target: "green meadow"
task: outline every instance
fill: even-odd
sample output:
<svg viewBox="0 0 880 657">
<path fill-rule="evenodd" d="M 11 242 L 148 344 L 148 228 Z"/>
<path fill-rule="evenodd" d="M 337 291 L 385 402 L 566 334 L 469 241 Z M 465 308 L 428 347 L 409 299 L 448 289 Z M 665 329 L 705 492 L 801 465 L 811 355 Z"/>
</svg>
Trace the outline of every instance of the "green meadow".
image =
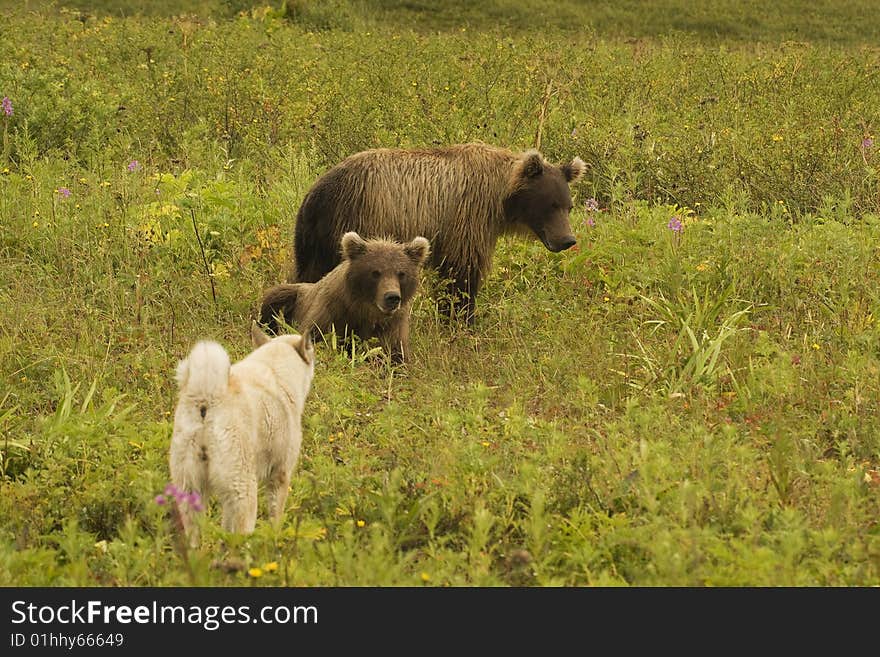
<svg viewBox="0 0 880 657">
<path fill-rule="evenodd" d="M 558 586 L 866 586 L 880 584 L 880 47 L 880 19 L 868 0 L 754 2 L 665 0 L 449 3 L 348 0 L 274 2 L 156 1 L 142 14 L 120 1 L 1 2 L 0 10 L 0 195 L 0 585 L 9 586 Z M 587 172 L 572 188 L 577 247 L 556 255 L 521 237 L 501 240 L 471 328 L 437 313 L 443 282 L 427 271 L 412 316 L 413 362 L 394 369 L 367 343 L 349 354 L 332 339 L 318 345 L 316 373 L 303 422 L 304 444 L 281 527 L 261 519 L 250 537 L 224 534 L 215 503 L 200 514 L 202 546 L 188 550 L 167 507 L 154 502 L 169 481 L 168 455 L 176 395 L 174 368 L 198 339 L 216 339 L 238 360 L 250 350 L 249 329 L 263 290 L 287 276 L 296 210 L 315 178 L 346 156 L 366 148 L 431 146 L 469 141 L 540 150 L 553 162 L 582 157 Z"/>
</svg>

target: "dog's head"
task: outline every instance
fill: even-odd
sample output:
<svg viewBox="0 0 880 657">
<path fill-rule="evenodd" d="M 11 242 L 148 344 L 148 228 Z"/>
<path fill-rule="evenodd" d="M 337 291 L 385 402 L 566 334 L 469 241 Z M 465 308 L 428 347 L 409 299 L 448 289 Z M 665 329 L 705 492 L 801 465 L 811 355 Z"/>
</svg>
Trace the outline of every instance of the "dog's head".
<svg viewBox="0 0 880 657">
<path fill-rule="evenodd" d="M 315 361 L 315 349 L 310 331 L 303 335 L 295 334 L 284 334 L 273 338 L 268 335 L 261 329 L 256 321 L 253 321 L 251 327 L 251 336 L 254 348 L 259 348 L 264 345 L 271 342 L 276 342 L 288 345 L 293 348 L 302 359 L 307 366 L 313 366 Z"/>
</svg>

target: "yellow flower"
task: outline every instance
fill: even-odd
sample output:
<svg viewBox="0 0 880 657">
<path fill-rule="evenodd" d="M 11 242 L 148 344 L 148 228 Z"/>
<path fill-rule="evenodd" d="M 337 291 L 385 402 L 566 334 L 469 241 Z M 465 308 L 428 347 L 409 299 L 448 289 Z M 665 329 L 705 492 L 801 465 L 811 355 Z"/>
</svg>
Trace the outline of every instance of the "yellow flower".
<svg viewBox="0 0 880 657">
<path fill-rule="evenodd" d="M 420 576 L 422 581 L 427 583 L 430 579 L 430 575 L 426 572 L 422 572 Z"/>
<path fill-rule="evenodd" d="M 274 572 L 278 570 L 278 563 L 274 561 L 273 562 L 265 563 L 263 569 L 267 572 Z"/>
<path fill-rule="evenodd" d="M 39 226 L 39 223 L 36 221 L 35 220 L 32 224 L 33 227 L 35 228 Z"/>
<path fill-rule="evenodd" d="M 263 575 L 263 571 L 261 568 L 255 567 L 248 570 L 248 574 L 253 578 L 258 578 L 262 576 Z"/>
<path fill-rule="evenodd" d="M 772 140 L 776 142 L 782 141 L 783 140 L 783 136 L 775 132 L 772 136 Z"/>
<path fill-rule="evenodd" d="M 821 348 L 821 346 L 817 343 L 813 343 L 811 347 L 815 350 L 820 350 Z"/>
<path fill-rule="evenodd" d="M 358 527 L 364 527 L 366 523 L 365 522 L 364 520 L 357 520 L 356 524 L 357 524 Z"/>
<path fill-rule="evenodd" d="M 606 296 L 604 296 L 603 300 L 606 302 L 610 301 L 610 297 Z"/>
<path fill-rule="evenodd" d="M 696 265 L 695 269 L 700 272 L 706 271 L 708 268 L 708 262 L 704 261 L 697 265 Z"/>
<path fill-rule="evenodd" d="M 482 445 L 485 447 L 489 447 L 491 443 L 487 441 L 482 441 L 481 444 Z"/>
</svg>

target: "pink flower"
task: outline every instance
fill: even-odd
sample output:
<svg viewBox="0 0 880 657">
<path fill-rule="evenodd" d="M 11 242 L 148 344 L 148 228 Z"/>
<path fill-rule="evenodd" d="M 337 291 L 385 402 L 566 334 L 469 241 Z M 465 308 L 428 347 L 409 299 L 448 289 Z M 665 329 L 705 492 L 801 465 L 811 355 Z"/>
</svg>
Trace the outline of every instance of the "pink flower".
<svg viewBox="0 0 880 657">
<path fill-rule="evenodd" d="M 863 150 L 867 150 L 873 147 L 874 142 L 873 138 L 869 137 L 866 137 L 862 140 L 861 145 Z"/>
<path fill-rule="evenodd" d="M 64 198 L 68 198 L 71 194 L 71 190 L 65 187 L 62 187 L 58 189 L 58 193 Z"/>
<path fill-rule="evenodd" d="M 0 103 L 0 107 L 5 115 L 9 116 L 13 115 L 13 108 L 11 100 L 8 96 L 4 96 Z"/>
<path fill-rule="evenodd" d="M 127 171 L 132 172 L 136 171 L 139 167 L 140 166 L 138 161 L 136 160 L 132 160 L 127 166 Z"/>
<path fill-rule="evenodd" d="M 683 225 L 680 219 L 676 214 L 668 221 L 668 228 L 675 233 L 680 234 L 683 230 Z"/>
</svg>

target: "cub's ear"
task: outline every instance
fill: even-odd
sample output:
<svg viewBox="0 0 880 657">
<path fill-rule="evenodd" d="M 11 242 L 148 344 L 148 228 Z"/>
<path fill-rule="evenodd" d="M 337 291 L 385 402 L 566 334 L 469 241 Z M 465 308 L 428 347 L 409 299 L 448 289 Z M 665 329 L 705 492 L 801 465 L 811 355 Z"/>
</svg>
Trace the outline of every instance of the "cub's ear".
<svg viewBox="0 0 880 657">
<path fill-rule="evenodd" d="M 580 178 L 584 171 L 586 166 L 583 160 L 576 156 L 572 161 L 566 164 L 562 165 L 561 170 L 567 182 L 571 183 L 575 182 Z"/>
<path fill-rule="evenodd" d="M 311 365 L 314 361 L 315 353 L 314 345 L 311 331 L 306 331 L 301 337 L 297 345 L 296 349 L 300 356 L 307 365 Z"/>
<path fill-rule="evenodd" d="M 367 252 L 367 242 L 354 231 L 351 231 L 344 234 L 341 241 L 341 249 L 343 259 L 353 260 Z"/>
<path fill-rule="evenodd" d="M 250 328 L 252 342 L 254 347 L 257 348 L 271 341 L 271 338 L 261 330 L 256 320 L 252 320 L 251 329 Z"/>
<path fill-rule="evenodd" d="M 535 178 L 543 174 L 545 166 L 543 158 L 538 151 L 533 149 L 526 152 L 521 161 L 517 172 L 519 178 Z"/>
<path fill-rule="evenodd" d="M 404 252 L 415 264 L 419 266 L 423 265 L 430 253 L 430 242 L 425 238 L 420 236 L 415 238 L 410 242 L 404 246 Z"/>
</svg>

